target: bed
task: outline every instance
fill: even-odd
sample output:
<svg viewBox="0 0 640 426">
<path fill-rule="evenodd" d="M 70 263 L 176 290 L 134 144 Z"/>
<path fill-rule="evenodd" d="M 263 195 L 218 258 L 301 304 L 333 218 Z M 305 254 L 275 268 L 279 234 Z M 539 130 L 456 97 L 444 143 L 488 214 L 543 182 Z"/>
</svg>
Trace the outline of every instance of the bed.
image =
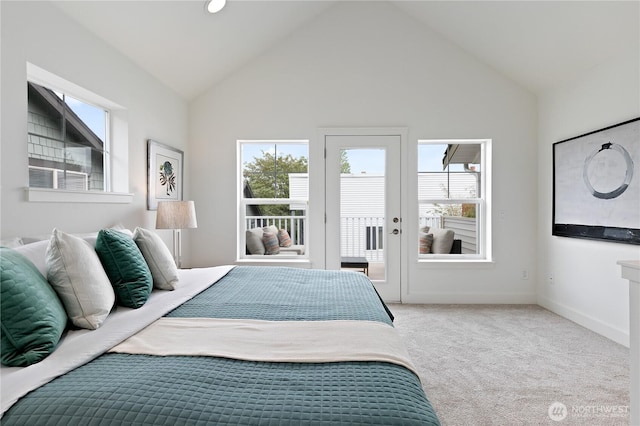
<svg viewBox="0 0 640 426">
<path fill-rule="evenodd" d="M 224 266 L 179 270 L 179 286 L 172 291 L 154 290 L 145 305 L 137 309 L 116 307 L 97 330 L 68 330 L 54 351 L 41 361 L 27 367 L 2 367 L 2 425 L 102 425 L 125 424 L 139 425 L 282 424 L 336 424 L 435 425 L 439 422 L 408 359 L 395 353 L 381 357 L 365 349 L 359 354 L 344 348 L 332 348 L 325 353 L 324 343 L 337 338 L 338 346 L 350 346 L 339 340 L 345 325 L 345 333 L 359 333 L 360 327 L 373 327 L 369 341 L 362 344 L 361 349 L 385 340 L 384 333 L 392 329 L 392 316 L 367 278 L 358 272 L 325 271 L 272 267 Z M 146 352 L 148 346 L 153 346 L 144 334 L 157 329 L 156 342 L 162 351 L 172 346 L 167 353 Z M 229 338 L 224 348 L 191 348 L 193 341 L 215 342 Z M 204 334 L 193 335 L 169 327 L 190 327 L 195 323 L 206 323 Z M 299 348 L 282 348 L 280 343 L 293 340 Z M 391 337 L 387 346 L 403 346 Z M 311 351 L 297 357 L 296 350 L 306 351 L 311 346 Z"/>
</svg>

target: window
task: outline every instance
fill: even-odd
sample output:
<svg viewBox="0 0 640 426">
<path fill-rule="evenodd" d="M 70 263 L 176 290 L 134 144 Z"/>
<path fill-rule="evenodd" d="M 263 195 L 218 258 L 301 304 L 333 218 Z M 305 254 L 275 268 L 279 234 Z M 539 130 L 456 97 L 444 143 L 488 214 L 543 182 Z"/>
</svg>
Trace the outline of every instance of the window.
<svg viewBox="0 0 640 426">
<path fill-rule="evenodd" d="M 25 86 L 27 97 L 27 138 L 28 150 L 27 161 L 29 185 L 27 192 L 28 200 L 32 202 L 119 203 L 131 203 L 134 195 L 129 192 L 129 170 L 128 123 L 127 110 L 118 104 L 28 62 Z"/>
<path fill-rule="evenodd" d="M 108 135 L 109 121 L 109 111 L 79 100 L 66 93 L 29 81 L 27 85 L 28 93 L 28 137 L 29 187 L 87 191 L 109 191 L 108 175 L 109 153 Z"/>
<path fill-rule="evenodd" d="M 487 205 L 489 198 L 487 181 L 489 174 L 488 162 L 490 146 L 490 140 L 448 140 L 424 141 L 418 143 L 418 194 L 419 242 L 418 247 L 419 259 L 426 260 L 430 259 L 455 256 L 461 258 L 490 259 L 490 246 L 487 236 L 488 210 Z M 457 252 L 455 248 L 451 251 L 435 240 L 452 235 L 456 242 L 453 247 L 461 247 Z M 432 244 L 429 234 L 434 239 Z"/>
<path fill-rule="evenodd" d="M 270 260 L 283 260 L 289 258 L 306 257 L 308 244 L 306 240 L 307 232 L 308 176 L 308 141 L 238 141 L 239 157 L 239 222 L 238 259 L 268 258 Z M 269 255 L 262 236 L 274 226 L 279 232 L 277 256 Z M 291 241 L 290 247 L 286 241 L 287 233 Z"/>
<path fill-rule="evenodd" d="M 382 250 L 384 237 L 383 232 L 383 226 L 366 226 L 365 234 L 366 240 L 366 250 Z"/>
</svg>

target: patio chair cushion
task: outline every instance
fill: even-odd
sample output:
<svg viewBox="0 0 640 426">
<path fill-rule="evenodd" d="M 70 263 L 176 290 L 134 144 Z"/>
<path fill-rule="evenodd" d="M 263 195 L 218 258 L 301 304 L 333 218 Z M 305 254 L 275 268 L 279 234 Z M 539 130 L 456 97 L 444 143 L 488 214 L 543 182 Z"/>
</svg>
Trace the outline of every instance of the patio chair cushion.
<svg viewBox="0 0 640 426">
<path fill-rule="evenodd" d="M 278 228 L 274 225 L 271 225 L 263 227 L 263 230 L 266 234 L 266 232 L 271 233 L 277 236 L 278 234 Z"/>
<path fill-rule="evenodd" d="M 278 254 L 285 255 L 304 255 L 305 253 L 305 246 L 303 245 L 292 245 L 288 247 L 280 247 L 280 253 Z"/>
<path fill-rule="evenodd" d="M 288 233 L 286 230 L 279 230 L 274 224 L 263 228 L 253 228 L 246 231 L 246 244 L 247 254 L 258 255 L 273 255 L 277 254 L 296 255 L 305 255 L 305 245 L 293 245 L 289 235 L 290 244 L 287 246 L 283 246 L 280 238 L 279 237 L 280 231 L 284 231 Z M 273 246 L 270 253 L 266 248 L 266 244 L 264 237 L 265 234 L 272 234 L 275 238 L 276 247 L 277 246 L 277 252 Z M 268 237 L 269 242 L 273 244 L 273 239 Z"/>
<path fill-rule="evenodd" d="M 274 255 L 280 253 L 280 248 L 278 239 L 277 234 L 270 232 L 264 232 L 262 239 L 265 249 L 266 255 Z"/>
<path fill-rule="evenodd" d="M 447 229 L 431 228 L 429 232 L 433 234 L 433 243 L 431 248 L 431 252 L 435 254 L 450 254 L 455 234 L 453 230 Z"/>
<path fill-rule="evenodd" d="M 433 244 L 434 238 L 433 234 L 429 234 L 422 232 L 420 232 L 419 245 L 419 253 L 422 254 L 427 254 L 431 253 L 432 246 Z"/>
<path fill-rule="evenodd" d="M 278 232 L 278 238 L 280 247 L 289 247 L 292 245 L 292 241 L 288 232 L 288 231 L 284 229 L 280 229 Z"/>
<path fill-rule="evenodd" d="M 262 228 L 254 228 L 246 230 L 246 244 L 249 254 L 256 255 L 265 255 L 265 247 L 262 241 L 262 239 L 264 232 Z"/>
</svg>

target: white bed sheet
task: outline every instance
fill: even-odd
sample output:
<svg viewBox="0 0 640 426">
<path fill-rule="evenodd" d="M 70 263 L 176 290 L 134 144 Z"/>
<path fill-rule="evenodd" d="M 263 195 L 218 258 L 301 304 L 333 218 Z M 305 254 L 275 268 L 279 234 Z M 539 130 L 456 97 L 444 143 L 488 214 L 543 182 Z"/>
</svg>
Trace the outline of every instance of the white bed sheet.
<svg viewBox="0 0 640 426">
<path fill-rule="evenodd" d="M 137 310 L 118 306 L 108 317 L 98 330 L 71 330 L 66 333 L 54 352 L 40 362 L 27 367 L 12 367 L 0 366 L 0 403 L 3 414 L 22 396 L 63 374 L 92 360 L 147 326 L 156 320 L 209 287 L 227 274 L 235 266 L 228 265 L 215 267 L 179 270 L 179 283 L 174 291 L 154 290 L 145 305 Z"/>
</svg>

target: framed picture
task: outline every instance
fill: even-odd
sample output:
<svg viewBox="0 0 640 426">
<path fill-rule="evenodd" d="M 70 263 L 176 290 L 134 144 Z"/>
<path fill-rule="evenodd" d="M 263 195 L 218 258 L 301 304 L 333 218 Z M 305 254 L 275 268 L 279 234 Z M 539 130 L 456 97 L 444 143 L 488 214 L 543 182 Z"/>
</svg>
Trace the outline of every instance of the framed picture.
<svg viewBox="0 0 640 426">
<path fill-rule="evenodd" d="M 177 201 L 183 199 L 183 182 L 184 152 L 153 140 L 148 140 L 148 210 L 157 210 L 158 201 Z"/>
<path fill-rule="evenodd" d="M 600 240 L 632 244 L 640 244 L 640 117 L 553 144 L 553 210 L 552 235 Z"/>
</svg>

